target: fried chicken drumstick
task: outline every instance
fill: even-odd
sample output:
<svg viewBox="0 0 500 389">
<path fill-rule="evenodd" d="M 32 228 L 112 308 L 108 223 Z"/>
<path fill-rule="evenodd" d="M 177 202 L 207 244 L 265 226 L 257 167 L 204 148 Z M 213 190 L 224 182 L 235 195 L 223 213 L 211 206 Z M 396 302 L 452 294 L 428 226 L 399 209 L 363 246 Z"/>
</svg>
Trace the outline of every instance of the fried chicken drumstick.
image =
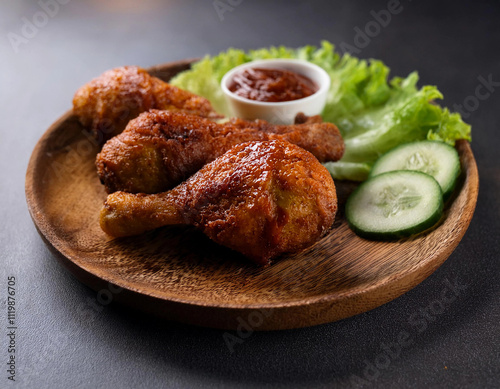
<svg viewBox="0 0 500 389">
<path fill-rule="evenodd" d="M 108 193 L 123 191 L 134 193 L 159 193 L 172 188 L 224 153 L 235 145 L 249 141 L 284 140 L 297 145 L 311 152 L 320 162 L 335 161 L 341 158 L 344 150 L 344 142 L 335 124 L 319 122 L 317 117 L 298 125 L 273 125 L 262 120 L 249 122 L 239 119 L 232 119 L 222 125 L 207 119 L 178 112 L 149 110 L 130 122 L 124 132 L 108 141 L 97 156 L 96 163 L 98 174 Z"/>
<path fill-rule="evenodd" d="M 117 237 L 135 235 L 166 225 L 182 224 L 195 225 L 214 241 L 242 253 L 260 265 L 267 265 L 270 259 L 286 252 L 294 252 L 313 244 L 332 226 L 337 208 L 336 190 L 331 176 L 312 154 L 288 142 L 275 141 L 253 142 L 237 145 L 171 191 L 157 194 L 136 194 L 117 192 L 109 195 L 100 216 L 101 227 L 108 234 Z"/>
<path fill-rule="evenodd" d="M 144 69 L 134 66 L 126 66 L 117 68 L 107 71 L 79 89 L 76 93 L 73 100 L 73 111 L 83 126 L 89 129 L 100 142 L 102 142 L 123 131 L 129 121 L 141 113 L 153 108 L 160 109 L 186 112 L 204 117 L 215 118 L 221 118 L 213 109 L 209 101 L 204 98 L 178 88 L 148 74 Z"/>
</svg>

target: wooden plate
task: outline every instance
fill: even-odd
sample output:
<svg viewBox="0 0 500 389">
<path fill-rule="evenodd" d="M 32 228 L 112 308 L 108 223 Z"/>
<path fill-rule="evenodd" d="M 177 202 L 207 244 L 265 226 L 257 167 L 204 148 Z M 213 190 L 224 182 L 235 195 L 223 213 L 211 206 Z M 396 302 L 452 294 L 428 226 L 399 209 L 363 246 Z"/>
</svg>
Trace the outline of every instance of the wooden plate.
<svg viewBox="0 0 500 389">
<path fill-rule="evenodd" d="M 313 246 L 300 253 L 283 257 L 266 269 L 258 268 L 237 253 L 217 245 L 191 227 L 166 227 L 138 237 L 112 240 L 101 231 L 98 222 L 98 214 L 106 195 L 96 175 L 94 160 L 98 149 L 69 111 L 49 128 L 35 147 L 27 170 L 26 193 L 30 213 L 42 237 L 77 278 L 97 291 L 97 299 L 104 303 L 112 299 L 167 318 L 198 325 L 228 329 L 249 327 L 256 331 L 304 327 L 334 321 L 367 311 L 392 300 L 419 284 L 444 262 L 461 240 L 472 218 L 478 194 L 478 171 L 469 143 L 464 141 L 457 142 L 463 171 L 460 183 L 440 225 L 433 231 L 420 236 L 395 242 L 378 242 L 361 239 L 348 228 L 342 206 L 355 184 L 338 181 L 339 213 L 331 233 Z M 181 70 L 189 68 L 191 61 L 182 61 L 149 69 L 151 73 L 167 80 Z"/>
</svg>

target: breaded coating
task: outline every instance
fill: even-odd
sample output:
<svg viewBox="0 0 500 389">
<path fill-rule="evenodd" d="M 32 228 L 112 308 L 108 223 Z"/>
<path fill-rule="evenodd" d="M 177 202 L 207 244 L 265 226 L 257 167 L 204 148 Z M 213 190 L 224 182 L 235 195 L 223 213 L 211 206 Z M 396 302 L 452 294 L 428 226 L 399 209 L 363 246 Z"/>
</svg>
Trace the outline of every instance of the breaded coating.
<svg viewBox="0 0 500 389">
<path fill-rule="evenodd" d="M 244 143 L 236 146 L 214 161 L 206 165 L 197 173 L 171 191 L 157 194 L 136 194 L 117 192 L 109 195 L 100 216 L 101 227 L 108 234 L 117 237 L 135 235 L 166 225 L 180 224 L 195 225 L 214 241 L 242 253 L 260 265 L 268 265 L 270 259 L 287 252 L 295 252 L 311 245 L 327 232 L 333 223 L 337 209 L 337 198 L 334 183 L 328 171 L 312 154 L 297 146 L 280 140 Z"/>
<path fill-rule="evenodd" d="M 294 125 L 274 125 L 259 119 L 252 122 L 239 119 L 233 119 L 221 124 L 199 117 L 178 112 L 152 110 L 142 114 L 130 122 L 124 132 L 108 141 L 96 159 L 96 163 L 98 174 L 108 193 L 123 191 L 134 193 L 159 193 L 172 188 L 224 153 L 237 144 L 257 140 L 263 141 L 277 139 L 284 140 L 297 145 L 309 151 L 321 162 L 336 161 L 342 157 L 344 150 L 344 142 L 335 124 L 319 122 L 316 117 L 310 122 Z"/>
<path fill-rule="evenodd" d="M 142 68 L 135 66 L 126 66 L 109 70 L 80 88 L 76 93 L 73 100 L 73 111 L 83 126 L 91 131 L 100 143 L 122 132 L 130 120 L 136 117 L 141 113 L 153 108 L 158 109 L 176 111 L 182 111 L 208 118 L 218 118 L 222 117 L 215 112 L 208 100 L 184 90 L 178 88 L 150 75 Z"/>
</svg>

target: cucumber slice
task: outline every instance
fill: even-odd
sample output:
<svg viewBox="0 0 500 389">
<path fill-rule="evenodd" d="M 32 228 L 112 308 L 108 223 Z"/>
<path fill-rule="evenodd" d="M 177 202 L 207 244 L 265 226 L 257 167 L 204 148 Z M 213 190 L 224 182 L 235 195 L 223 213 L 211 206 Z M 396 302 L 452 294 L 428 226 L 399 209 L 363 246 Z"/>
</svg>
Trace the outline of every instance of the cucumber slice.
<svg viewBox="0 0 500 389">
<path fill-rule="evenodd" d="M 380 174 L 362 183 L 349 197 L 346 204 L 346 215 L 349 226 L 358 235 L 369 239 L 390 240 L 408 236 L 421 232 L 431 227 L 438 222 L 441 217 L 443 209 L 443 197 L 441 187 L 433 177 L 424 173 L 416 171 L 400 170 Z"/>
<path fill-rule="evenodd" d="M 375 163 L 370 173 L 370 177 L 386 172 L 396 170 L 414 170 L 429 174 L 437 180 L 441 187 L 445 198 L 449 196 L 453 190 L 457 179 L 460 173 L 460 162 L 458 153 L 455 148 L 443 142 L 426 140 L 404 144 L 396 147 L 380 157 Z"/>
</svg>

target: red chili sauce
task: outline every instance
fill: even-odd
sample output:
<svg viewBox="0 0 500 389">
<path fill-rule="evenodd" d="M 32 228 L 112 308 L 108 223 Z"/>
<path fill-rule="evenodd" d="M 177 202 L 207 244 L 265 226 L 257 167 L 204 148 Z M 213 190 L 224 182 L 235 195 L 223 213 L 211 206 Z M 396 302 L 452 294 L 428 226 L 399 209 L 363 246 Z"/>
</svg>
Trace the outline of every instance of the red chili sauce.
<svg viewBox="0 0 500 389">
<path fill-rule="evenodd" d="M 256 68 L 249 68 L 235 74 L 229 87 L 229 90 L 239 96 L 252 100 L 268 102 L 282 102 L 295 100 L 307 97 L 315 93 L 319 88 L 310 78 L 291 71 L 280 69 Z"/>
</svg>

